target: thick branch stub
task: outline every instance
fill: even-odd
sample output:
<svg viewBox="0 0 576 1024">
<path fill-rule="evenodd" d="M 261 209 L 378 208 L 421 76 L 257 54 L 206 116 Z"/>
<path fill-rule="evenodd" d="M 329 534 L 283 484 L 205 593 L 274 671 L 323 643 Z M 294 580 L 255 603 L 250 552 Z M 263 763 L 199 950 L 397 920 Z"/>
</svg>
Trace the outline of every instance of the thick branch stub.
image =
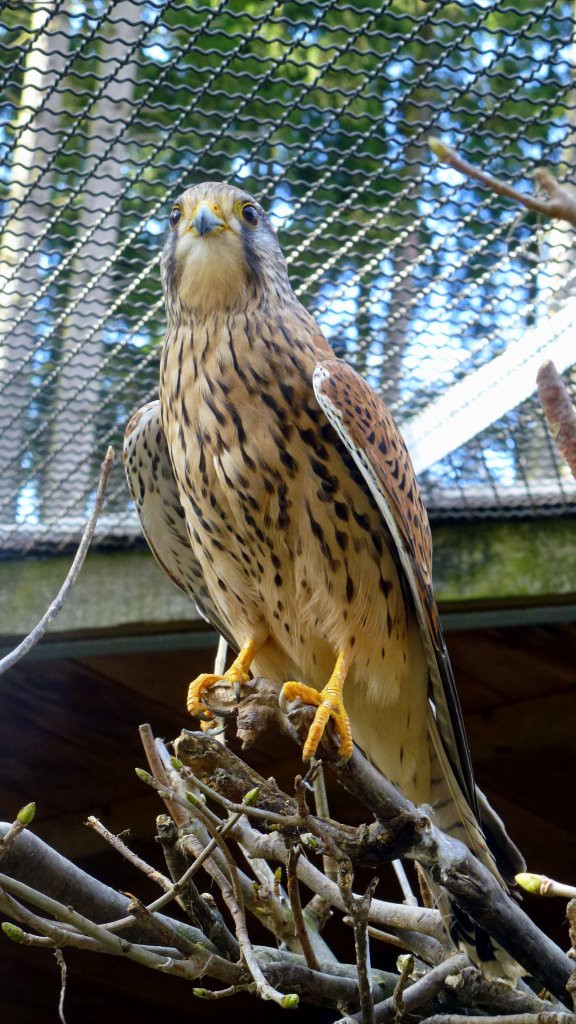
<svg viewBox="0 0 576 1024">
<path fill-rule="evenodd" d="M 549 429 L 561 454 L 566 461 L 574 478 L 576 479 L 576 413 L 563 380 L 552 361 L 548 361 L 541 366 L 537 376 L 538 395 L 545 414 Z"/>
</svg>

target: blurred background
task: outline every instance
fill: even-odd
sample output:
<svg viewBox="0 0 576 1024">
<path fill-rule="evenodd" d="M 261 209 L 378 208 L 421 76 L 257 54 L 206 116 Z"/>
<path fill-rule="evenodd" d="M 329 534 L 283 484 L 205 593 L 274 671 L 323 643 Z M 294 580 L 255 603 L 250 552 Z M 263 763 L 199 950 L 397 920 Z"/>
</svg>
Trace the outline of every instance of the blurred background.
<svg viewBox="0 0 576 1024">
<path fill-rule="evenodd" d="M 534 398 L 534 372 L 522 373 L 529 357 L 554 352 L 561 373 L 574 363 L 574 230 L 541 222 L 437 164 L 426 145 L 429 134 L 439 135 L 475 163 L 530 191 L 532 170 L 543 164 L 569 181 L 575 153 L 574 16 L 572 0 L 435 0 L 287 2 L 223 0 L 219 3 L 41 0 L 30 4 L 2 3 L 0 176 L 2 268 L 0 282 L 0 542 L 6 550 L 76 538 L 106 444 L 118 444 L 132 410 L 155 394 L 164 319 L 157 266 L 171 202 L 184 187 L 205 179 L 225 179 L 252 191 L 272 214 L 298 296 L 316 315 L 336 351 L 356 365 L 384 395 L 412 445 L 429 509 L 435 517 L 566 513 L 576 501 L 576 487 L 554 454 Z M 99 535 L 129 540 L 137 529 L 119 468 Z M 497 359 L 517 344 L 516 358 L 499 364 Z"/>
</svg>

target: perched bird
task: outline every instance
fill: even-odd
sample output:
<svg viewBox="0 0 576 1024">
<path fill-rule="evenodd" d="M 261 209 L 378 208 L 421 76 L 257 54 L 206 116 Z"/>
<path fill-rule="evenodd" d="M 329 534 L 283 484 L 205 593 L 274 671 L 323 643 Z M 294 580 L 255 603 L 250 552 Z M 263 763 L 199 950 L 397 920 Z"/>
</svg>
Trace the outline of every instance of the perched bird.
<svg viewBox="0 0 576 1024">
<path fill-rule="evenodd" d="M 344 758 L 352 752 L 352 737 L 384 774 L 414 802 L 431 804 L 437 825 L 464 841 L 495 872 L 515 873 L 523 861 L 484 799 L 480 811 L 457 693 L 432 591 L 432 536 L 410 460 L 397 426 L 375 391 L 350 367 L 336 358 L 312 316 L 303 308 L 290 287 L 285 260 L 265 212 L 252 196 L 229 185 L 209 182 L 187 189 L 174 204 L 161 264 L 168 322 L 161 363 L 160 400 L 135 413 L 126 431 L 125 458 L 127 474 L 145 534 L 158 561 L 239 653 L 225 677 L 202 675 L 189 686 L 188 709 L 201 712 L 206 689 L 219 678 L 244 682 L 252 671 L 283 684 L 284 697 L 318 705 L 302 755 L 314 755 L 328 718 L 334 719 Z M 491 837 L 490 851 L 482 826 Z"/>
</svg>

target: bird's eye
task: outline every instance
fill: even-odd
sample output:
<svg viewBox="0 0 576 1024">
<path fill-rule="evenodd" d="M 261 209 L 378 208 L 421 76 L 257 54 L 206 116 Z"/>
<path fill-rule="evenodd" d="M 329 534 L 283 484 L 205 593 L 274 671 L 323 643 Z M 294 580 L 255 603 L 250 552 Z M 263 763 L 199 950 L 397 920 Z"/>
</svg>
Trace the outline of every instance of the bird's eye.
<svg viewBox="0 0 576 1024">
<path fill-rule="evenodd" d="M 178 223 L 181 217 L 181 209 L 178 207 L 174 207 L 170 213 L 169 220 L 170 228 L 174 229 Z"/>
<path fill-rule="evenodd" d="M 243 218 L 249 225 L 253 227 L 258 224 L 258 213 L 257 209 L 254 205 L 250 203 L 246 203 L 242 208 L 242 214 Z"/>
</svg>

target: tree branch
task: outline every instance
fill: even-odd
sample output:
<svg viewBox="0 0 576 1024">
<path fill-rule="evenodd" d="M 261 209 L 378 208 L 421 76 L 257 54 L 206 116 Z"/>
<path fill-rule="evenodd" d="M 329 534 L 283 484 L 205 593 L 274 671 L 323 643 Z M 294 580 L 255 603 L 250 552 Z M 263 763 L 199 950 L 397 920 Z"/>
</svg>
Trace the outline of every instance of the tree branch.
<svg viewBox="0 0 576 1024">
<path fill-rule="evenodd" d="M 60 590 L 42 618 L 34 628 L 14 650 L 0 660 L 0 676 L 22 659 L 44 636 L 51 622 L 60 612 L 78 578 L 90 546 L 99 515 L 103 506 L 106 488 L 114 459 L 114 450 L 109 446 L 102 464 L 95 501 L 77 551 L 70 569 Z"/>
<path fill-rule="evenodd" d="M 548 193 L 548 199 L 543 199 L 521 192 L 500 179 L 474 166 L 459 155 L 456 151 L 436 137 L 430 137 L 429 142 L 430 148 L 439 161 L 452 167 L 467 177 L 483 184 L 494 193 L 511 199 L 529 210 L 553 219 L 564 220 L 576 228 L 576 196 L 569 187 L 559 184 L 545 168 L 538 168 L 534 173 L 535 182 Z"/>
</svg>

